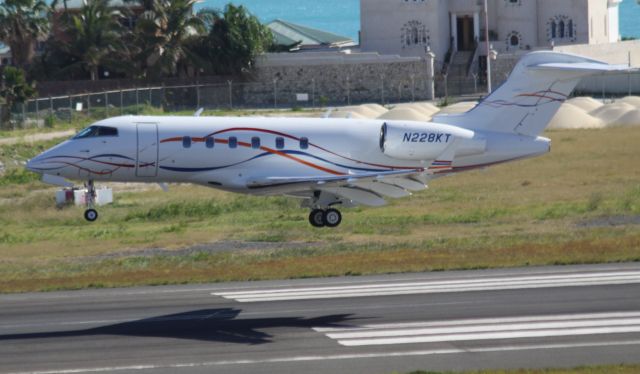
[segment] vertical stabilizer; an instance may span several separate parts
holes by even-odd
[[[549,51],[529,53],[522,58],[513,70],[506,82],[467,113],[455,115],[438,115],[433,118],[433,122],[453,125],[469,129],[518,134],[529,136],[537,136],[545,129],[560,107],[567,99],[581,79],[587,76],[616,72],[629,71],[629,67],[613,65],[575,55]]]

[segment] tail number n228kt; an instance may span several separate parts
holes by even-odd
[[[437,133],[405,133],[404,135],[403,142],[420,143],[448,143],[452,136],[451,134]]]

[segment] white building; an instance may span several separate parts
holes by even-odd
[[[373,51],[385,54],[397,54],[403,56],[424,56],[427,45],[442,60],[450,49],[458,51],[473,51],[485,41],[484,0],[361,0],[361,49],[366,52]],[[572,44],[601,44],[619,41],[619,5],[623,0],[488,0],[489,26],[489,39],[497,51],[525,50]],[[486,55],[481,48],[477,54]]]

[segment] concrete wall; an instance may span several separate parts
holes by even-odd
[[[368,53],[345,54],[337,53],[303,53],[299,54],[270,54],[258,62],[254,80],[258,82],[274,82],[262,86],[246,85],[244,101],[250,104],[260,105],[269,105],[274,102],[274,90],[278,91],[277,105],[305,105],[296,101],[296,94],[309,94],[309,101],[314,101],[316,105],[326,101],[327,104],[344,104],[368,102],[392,102],[416,100],[425,100],[428,94],[427,79],[427,64],[425,59],[413,57],[385,56]]]

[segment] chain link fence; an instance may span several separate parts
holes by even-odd
[[[381,75],[375,80],[348,75],[340,82],[328,79],[305,81],[287,81],[275,79],[268,82],[237,82],[229,81],[225,83],[146,87],[52,97],[43,97],[14,105],[11,110],[9,123],[0,123],[0,128],[7,129],[47,127],[61,121],[72,123],[76,121],[97,120],[120,115],[157,114],[163,113],[194,112],[200,108],[208,110],[321,108],[329,106],[345,106],[366,103],[391,104],[403,102],[422,101],[430,99],[430,86],[432,82],[428,78],[412,76],[399,78]],[[625,74],[612,77],[595,77],[580,84],[575,94],[608,99],[629,95],[640,95],[640,74]],[[472,99],[477,98],[486,93],[486,75],[451,74],[438,74],[434,79],[436,101],[451,102],[445,98],[467,96]],[[507,78],[508,74],[493,77],[500,82]]]

